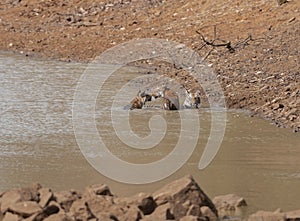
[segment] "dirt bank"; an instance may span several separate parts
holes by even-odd
[[[229,108],[242,108],[251,110],[253,114],[262,116],[271,120],[279,126],[292,128],[295,132],[300,130],[300,75],[299,71],[300,31],[299,13],[300,9],[300,2],[296,0],[291,0],[279,6],[276,1],[242,1],[234,0],[225,2],[220,0],[211,1],[139,0],[92,1],[80,0],[61,1],[57,0],[5,0],[0,3],[0,50],[12,50],[28,56],[42,56],[67,61],[89,61],[106,49],[131,39],[147,37],[169,39],[186,45],[195,50],[211,64],[222,85]],[[210,45],[201,46],[205,43],[198,31],[203,35],[208,45],[215,37],[231,43],[224,46],[214,47]],[[221,44],[223,41],[217,40],[213,44]],[[216,27],[216,36],[214,36],[214,27]]]

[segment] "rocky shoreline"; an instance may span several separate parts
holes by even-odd
[[[88,62],[107,49],[124,42],[138,38],[156,38],[167,39],[184,44],[197,52],[211,65],[221,84],[225,95],[228,108],[239,108],[250,110],[253,115],[261,116],[268,119],[278,126],[291,128],[295,132],[300,131],[300,84],[299,61],[300,42],[299,7],[299,1],[293,0],[279,4],[275,1],[230,1],[225,3],[221,0],[211,1],[166,1],[162,0],[140,1],[133,0],[97,1],[73,0],[69,1],[37,0],[26,1],[4,0],[0,5],[0,50],[9,50],[29,56],[52,58],[67,61],[81,61]],[[180,81],[186,82],[187,75],[183,74],[177,77]],[[213,46],[226,42],[226,47]],[[168,70],[161,69],[163,74]]]
[[[131,197],[119,197],[112,194],[108,186],[103,184],[87,186],[82,193],[75,190],[60,191],[54,192],[51,189],[42,187],[40,184],[35,183],[31,187],[11,190],[0,193],[0,221],[110,221],[161,221],[166,220],[189,221],[246,220],[244,221],[295,221],[300,219],[300,210],[283,213],[279,208],[276,212],[260,211],[247,217],[240,217],[236,215],[229,215],[247,206],[246,200],[233,194],[218,196],[211,200],[203,191],[191,176],[185,176],[166,185],[152,194],[144,193],[140,193]]]

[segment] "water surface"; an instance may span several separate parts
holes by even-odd
[[[88,185],[96,183],[105,183],[109,185],[113,193],[120,195],[131,195],[138,192],[151,192],[169,182],[188,174],[192,174],[201,187],[211,198],[217,195],[233,193],[243,196],[249,204],[249,212],[260,209],[269,210],[274,210],[280,207],[285,210],[300,209],[300,135],[288,129],[281,129],[260,118],[249,117],[246,113],[239,111],[229,111],[227,115],[227,123],[226,132],[219,152],[211,164],[203,170],[199,170],[197,166],[208,137],[211,125],[211,115],[208,109],[204,108],[200,110],[200,127],[199,140],[196,148],[191,157],[185,165],[175,173],[162,181],[141,185],[132,185],[120,183],[105,177],[96,171],[84,158],[76,142],[72,122],[72,102],[78,80],[86,68],[86,64],[74,63],[66,63],[54,61],[37,60],[2,52],[0,58],[0,192],[15,187],[22,187],[36,181],[55,190],[63,190],[73,188],[81,190]],[[147,110],[130,112],[130,120],[133,131],[142,136],[149,134],[148,120],[150,116],[158,114],[166,119],[168,132],[162,142],[157,147],[146,150],[139,150],[133,149],[123,144],[114,133],[114,129],[111,125],[110,110],[100,107],[104,104],[109,103],[113,96],[109,93],[126,83],[132,74],[139,75],[133,68],[132,73],[126,69],[106,84],[107,91],[103,91],[96,100],[96,127],[113,154],[126,161],[134,163],[143,163],[152,162],[160,159],[170,152],[176,143],[180,132],[180,121],[178,117],[178,112],[170,112]],[[127,111],[119,107],[120,115]]]

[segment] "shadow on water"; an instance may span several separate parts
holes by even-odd
[[[77,83],[86,66],[84,64],[34,60],[6,53],[0,53],[1,76],[0,85],[0,191],[16,187],[27,186],[33,181],[37,181],[56,190],[60,190],[73,188],[82,190],[87,185],[98,183],[107,183],[116,195],[129,195],[139,192],[150,192],[173,180],[188,174],[192,174],[203,189],[211,197],[222,194],[235,193],[244,197],[248,202],[250,211],[261,209],[268,210],[274,210],[279,207],[285,210],[299,209],[300,201],[300,160],[300,135],[293,133],[287,129],[281,129],[274,126],[262,119],[250,117],[245,113],[240,111],[228,111],[226,132],[220,149],[216,157],[208,167],[201,171],[197,167],[210,131],[211,115],[207,108],[201,109],[199,113],[200,117],[200,131],[198,143],[192,155],[185,165],[172,175],[158,182],[141,185],[131,185],[116,182],[105,177],[99,173],[88,164],[77,145],[72,126],[72,102]],[[171,152],[178,139],[180,132],[180,120],[177,112],[170,112],[147,110],[137,110],[130,112],[129,116],[132,130],[142,137],[150,134],[149,123],[150,117],[157,114],[163,117],[167,123],[167,133],[160,144],[153,148],[146,150],[137,150],[124,145],[121,140],[117,137],[111,124],[110,109],[101,108],[102,104],[109,103],[114,96],[104,90],[97,99],[96,112],[96,125],[98,130],[110,151],[121,159],[134,163],[147,163],[161,159],[167,154]],[[132,77],[122,73],[122,77],[109,83],[105,86],[115,91]],[[116,107],[117,117],[129,111]],[[133,88],[132,93],[136,93],[137,87]]]

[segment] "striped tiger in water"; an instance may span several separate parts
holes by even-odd
[[[185,100],[183,104],[183,107],[187,109],[199,108],[201,103],[200,92],[199,90],[194,91],[190,90],[186,90],[186,96]]]

